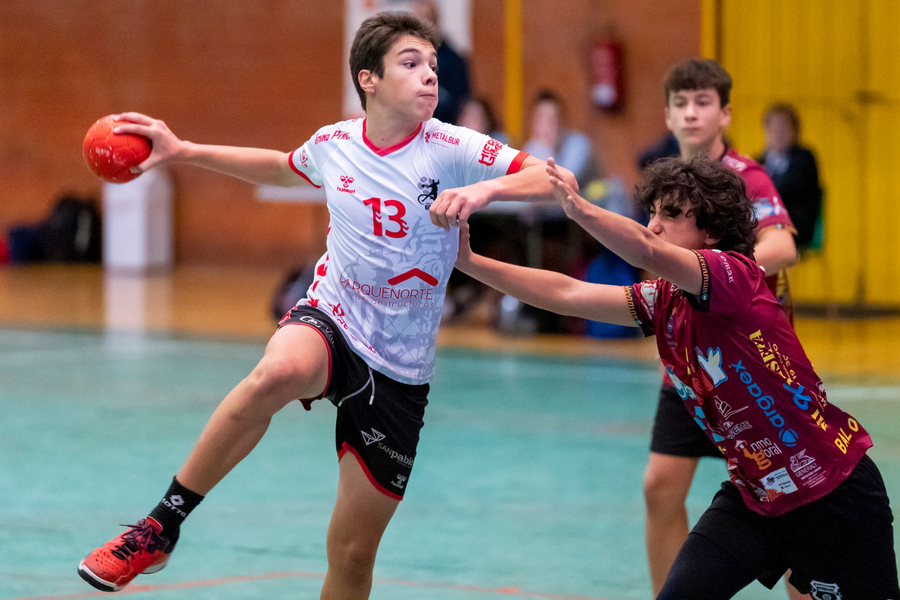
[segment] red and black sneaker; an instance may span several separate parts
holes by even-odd
[[[91,552],[78,566],[79,575],[88,583],[101,591],[112,592],[121,590],[139,574],[148,574],[158,572],[165,567],[177,539],[177,535],[172,539],[162,534],[162,525],[150,516],[133,525],[126,525],[130,528],[124,533]]]

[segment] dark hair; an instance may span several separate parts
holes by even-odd
[[[721,239],[715,247],[720,250],[730,250],[754,258],[755,230],[758,223],[752,201],[748,198],[744,182],[739,176],[719,162],[699,154],[687,162],[676,158],[664,158],[649,165],[643,173],[641,181],[636,190],[635,198],[639,205],[649,212],[655,211],[655,201],[660,200],[659,210],[676,214],[682,211],[687,215],[695,217],[698,229],[705,230],[709,236]]]
[[[437,48],[441,40],[434,27],[421,21],[411,14],[403,12],[381,12],[365,20],[356,32],[350,53],[349,63],[354,84],[364,110],[366,109],[366,96],[358,81],[358,73],[363,70],[368,70],[381,78],[384,74],[384,57],[396,41],[403,35],[411,35],[428,42]]]
[[[796,144],[799,138],[800,124],[799,116],[795,109],[790,104],[778,102],[769,106],[764,113],[763,118],[763,122],[764,126],[768,125],[771,119],[776,116],[782,116],[786,118],[791,125],[794,134],[790,142]]]
[[[720,106],[724,107],[730,103],[730,93],[732,86],[732,80],[730,75],[717,61],[710,59],[692,59],[679,64],[671,69],[664,80],[666,105],[668,105],[671,94],[686,90],[694,90],[715,89],[720,99]]]

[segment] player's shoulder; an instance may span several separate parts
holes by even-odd
[[[761,195],[767,197],[776,193],[774,185],[764,167],[750,157],[739,153],[732,148],[730,148],[722,158],[722,163],[727,167],[739,175],[745,182],[748,188],[748,192],[755,198]]]
[[[724,165],[733,171],[739,174],[761,172],[765,175],[765,171],[762,166],[749,156],[738,152],[733,148],[729,148],[721,160]]]
[[[426,121],[423,125],[423,132],[422,139],[425,144],[431,148],[440,148],[457,149],[463,147],[474,136],[480,136],[482,135],[467,128],[443,122],[433,118]]]
[[[744,273],[744,278],[763,278],[765,274],[754,259],[732,250],[706,249],[694,251],[701,260],[701,267],[705,269],[714,265],[719,265],[725,276],[732,282],[738,273]],[[715,272],[719,269],[711,269]]]

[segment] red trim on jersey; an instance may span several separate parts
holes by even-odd
[[[520,151],[513,160],[507,172],[507,175],[511,174],[516,173],[520,170],[523,163],[530,155],[524,151]]]
[[[289,165],[293,171],[305,179],[308,183],[312,185],[316,188],[321,188],[321,185],[317,185],[312,182],[307,175],[295,167],[293,160],[293,156],[296,151],[296,149],[290,153],[289,160]]]
[[[408,137],[397,144],[386,148],[380,148],[371,142],[366,135],[366,119],[364,119],[362,126],[363,131],[362,135],[365,143],[373,152],[379,156],[385,156],[406,146],[418,135],[422,128],[423,123],[420,123],[415,132]]]
[[[341,450],[338,453],[338,457],[339,461],[348,451],[354,455],[368,478],[372,484],[377,490],[390,497],[399,501],[403,500],[403,496],[397,494],[381,486],[375,479],[367,467],[356,449],[351,446],[346,442],[343,442]]]
[[[303,400],[317,400],[323,398],[329,387],[332,374],[332,360],[331,347],[328,342],[328,341],[323,333],[315,327],[307,323],[297,322],[288,322],[281,326],[294,325],[299,325],[306,326],[312,329],[321,336],[328,352],[328,375],[325,387],[321,393],[314,398],[306,399],[300,399],[300,401],[304,403],[304,407],[308,406]]]

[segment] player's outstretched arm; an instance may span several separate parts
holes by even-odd
[[[631,315],[623,287],[589,283],[555,272],[513,265],[475,254],[470,250],[468,223],[460,223],[460,249],[456,264],[457,268],[468,275],[504,293],[533,306],[559,314],[627,326],[638,326]]]
[[[546,172],[553,187],[555,199],[563,208],[567,216],[578,224],[603,245],[633,266],[654,273],[692,294],[700,293],[702,284],[702,273],[698,259],[692,251],[664,241],[646,227],[627,217],[608,211],[585,200],[560,175],[554,161],[551,157],[547,162]]]
[[[430,217],[434,224],[448,231],[466,221],[471,214],[486,207],[490,202],[507,200],[528,201],[548,201],[552,199],[552,189],[544,172],[545,162],[529,155],[518,172],[467,186],[445,190],[439,194],[430,208]],[[570,183],[573,188],[577,190],[577,183],[572,172],[557,166],[560,176]]]
[[[198,144],[182,140],[173,134],[164,122],[136,112],[127,112],[116,116],[117,120],[129,121],[129,124],[116,127],[113,132],[131,133],[148,137],[152,142],[152,151],[149,157],[135,169],[142,173],[157,165],[178,162],[190,164],[235,177],[251,183],[283,186],[287,187],[300,184],[306,181],[290,168],[287,153],[264,149]]]

